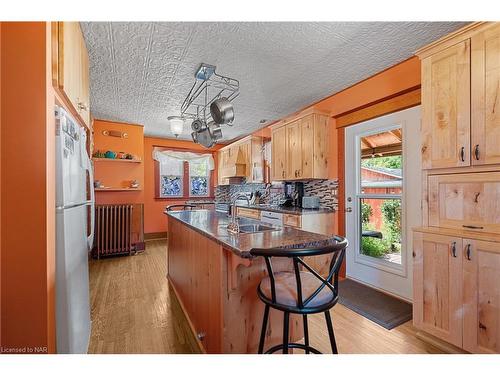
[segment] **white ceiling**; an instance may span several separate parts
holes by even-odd
[[[181,103],[194,82],[194,73],[201,62],[217,66],[217,73],[238,79],[240,83],[240,96],[234,101],[235,126],[223,126],[224,140],[230,140],[249,133],[261,127],[260,120],[265,119],[269,122],[285,116],[408,58],[420,47],[464,25],[456,22],[314,22],[300,23],[284,22],[264,23],[236,22],[232,23],[210,22],[203,23],[131,22],[108,23],[84,22],[82,26],[90,57],[91,108],[94,118],[143,124],[146,136],[173,137],[166,120],[168,116],[179,114]],[[190,139],[190,127],[186,126],[185,133],[178,138]]]

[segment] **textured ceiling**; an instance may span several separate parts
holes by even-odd
[[[318,22],[296,23],[287,22],[261,23],[240,22],[231,23],[209,22],[205,23],[125,22],[110,23],[84,22],[82,26],[90,57],[91,108],[94,118],[143,124],[147,135],[163,137],[173,137],[166,120],[168,116],[179,114],[181,103],[194,82],[194,73],[201,62],[216,65],[216,72],[240,80],[240,95],[234,102],[235,122],[233,127],[223,126],[224,140],[230,140],[249,133],[261,127],[260,120],[265,119],[270,122],[290,114],[311,103],[341,90],[384,69],[408,58],[420,47],[460,27],[466,23],[438,22]],[[190,139],[190,127],[188,125],[180,138]]]

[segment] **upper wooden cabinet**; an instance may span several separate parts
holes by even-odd
[[[417,52],[422,60],[422,165],[424,169],[459,167],[492,164],[500,164],[500,117],[498,109],[500,98],[500,25],[496,23],[481,23],[469,26],[451,36],[446,37]]]
[[[500,163],[500,48],[500,23],[471,37],[471,43],[472,52],[471,59],[471,72],[472,94],[471,98],[472,116],[472,164],[476,165]]]
[[[422,61],[422,164],[424,169],[464,166],[470,165],[470,54],[469,41],[467,40],[446,49],[427,58]]]
[[[254,136],[248,136],[223,148],[218,151],[218,158],[219,162],[218,169],[218,185],[226,185],[230,183],[230,178],[236,177],[245,178],[247,183],[260,183],[264,182],[264,173],[263,142],[262,137]]]
[[[328,179],[328,161],[329,145],[328,141],[329,131],[329,117],[324,114],[311,112],[294,119],[277,124],[272,129],[271,145],[272,149],[272,179],[276,181],[285,180],[289,181],[293,180],[324,179]]]
[[[285,180],[287,177],[287,143],[286,126],[280,126],[272,129],[271,159],[271,177],[273,181]]]
[[[89,85],[89,58],[82,32],[78,22],[56,22],[53,31],[57,48],[53,49],[57,52],[53,57],[53,77],[56,87],[72,107],[70,110],[76,115],[90,128]]]

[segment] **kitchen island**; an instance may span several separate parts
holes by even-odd
[[[226,228],[231,219],[225,214],[206,210],[164,212],[168,218],[168,278],[202,350],[208,353],[257,353],[264,306],[257,296],[257,287],[261,279],[267,275],[264,261],[260,258],[252,258],[249,251],[253,248],[271,248],[275,247],[290,248],[308,246],[323,246],[335,240],[330,236],[302,231],[289,227],[278,227],[266,232],[230,234]],[[271,310],[266,336],[266,349],[282,341],[283,313]],[[303,337],[301,317],[292,315],[290,323],[290,342],[298,341]],[[273,261],[274,271],[292,270],[291,259],[277,258]],[[258,221],[249,219],[239,219],[240,225],[260,223]]]

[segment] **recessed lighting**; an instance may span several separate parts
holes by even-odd
[[[261,119],[259,122],[262,124],[263,124],[268,120],[264,119]]]

